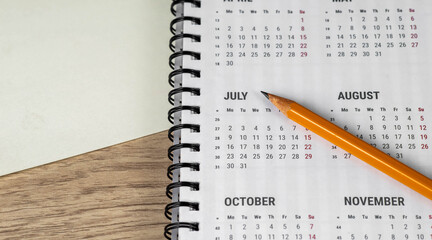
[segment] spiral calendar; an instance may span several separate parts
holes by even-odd
[[[295,100],[328,120],[428,177],[432,178],[431,126],[432,116],[432,45],[432,2],[425,0],[326,0],[322,1],[242,0],[217,0],[213,1],[173,0],[171,10],[174,15],[171,27],[170,47],[173,53],[168,61],[172,69],[168,80],[173,89],[169,94],[169,100],[173,107],[169,112],[169,119],[173,125],[168,135],[173,144],[167,152],[172,163],[167,174],[172,181],[167,187],[167,196],[173,200],[165,209],[165,214],[172,222],[165,227],[165,236],[169,239],[256,240],[343,239],[358,240],[387,239],[432,239],[432,202],[426,198],[285,117],[259,93],[264,91]]]

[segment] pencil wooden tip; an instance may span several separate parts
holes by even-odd
[[[269,97],[268,93],[267,93],[263,91],[260,92],[268,99],[269,99]]]

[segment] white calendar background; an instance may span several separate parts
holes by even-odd
[[[432,119],[431,42],[432,2],[424,0],[376,1],[294,1],[258,0],[244,1],[202,1],[202,8],[194,8],[186,4],[185,15],[201,17],[201,25],[185,24],[184,31],[201,35],[201,42],[184,41],[184,48],[201,52],[201,60],[184,57],[183,66],[202,70],[200,79],[184,75],[183,86],[200,87],[202,96],[182,95],[183,105],[200,105],[201,114],[183,113],[182,122],[201,124],[201,131],[195,134],[186,129],[182,133],[182,142],[200,143],[200,152],[181,150],[182,161],[200,162],[200,171],[181,170],[181,179],[200,182],[200,191],[180,190],[181,200],[200,202],[200,211],[180,210],[181,221],[199,222],[200,232],[181,230],[180,239],[397,239],[432,239],[432,204],[429,200],[286,118],[273,107],[261,94],[261,90],[294,100],[312,110],[427,176],[432,177],[431,139]]]

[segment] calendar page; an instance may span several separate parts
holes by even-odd
[[[200,42],[184,38],[183,48],[201,52],[201,59],[183,57],[183,68],[200,69],[200,77],[184,74],[181,86],[199,88],[200,96],[187,93],[182,94],[182,105],[200,106],[200,115],[185,111],[182,115],[182,122],[200,124],[200,132],[181,130],[182,142],[200,143],[200,151],[181,150],[181,162],[199,162],[200,170],[181,169],[181,181],[199,182],[199,190],[180,188],[180,201],[199,202],[199,210],[180,209],[180,222],[197,222],[200,230],[179,229],[179,239],[247,240],[328,239],[432,239],[432,202],[421,195],[285,117],[259,91],[264,91],[294,100],[428,177],[432,177],[431,139],[432,103],[431,48],[432,2],[428,0],[347,0],[299,1],[265,0],[203,0],[199,8],[185,2],[184,15],[201,18],[201,25],[184,22],[184,32],[202,36]]]

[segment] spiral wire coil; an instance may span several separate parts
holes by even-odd
[[[181,158],[178,162],[174,162],[175,152],[184,149],[189,149],[196,152],[200,152],[200,145],[195,143],[182,143],[179,136],[176,142],[175,136],[179,131],[187,129],[193,132],[200,132],[200,125],[187,123],[182,123],[180,118],[176,123],[175,114],[184,111],[189,111],[195,114],[200,114],[200,107],[183,105],[181,101],[181,93],[190,93],[191,95],[200,96],[200,88],[183,87],[181,82],[176,82],[176,77],[189,73],[192,77],[200,78],[200,70],[187,68],[180,66],[176,66],[176,60],[185,56],[189,56],[196,60],[201,60],[201,53],[193,51],[180,49],[176,48],[176,42],[185,39],[190,39],[196,42],[201,42],[201,35],[186,33],[177,29],[178,24],[181,24],[187,21],[197,25],[201,25],[201,19],[193,16],[185,16],[177,13],[177,8],[180,4],[184,6],[186,2],[197,8],[201,8],[201,2],[198,0],[173,0],[171,4],[171,11],[175,18],[171,21],[170,30],[174,35],[169,42],[169,46],[173,53],[171,55],[169,59],[169,65],[172,70],[168,78],[168,82],[173,88],[168,95],[168,101],[173,106],[168,113],[168,119],[173,125],[168,132],[168,138],[174,143],[168,150],[168,157],[173,163],[167,168],[167,176],[172,182],[166,188],[166,194],[168,198],[173,199],[173,191],[185,187],[195,191],[199,191],[199,182],[180,181],[180,176],[174,178],[175,171],[185,168],[195,171],[200,171],[200,164],[195,162],[181,162]],[[185,228],[194,231],[199,231],[199,224],[196,222],[180,222],[178,215],[174,218],[173,211],[182,208],[187,208],[191,211],[199,211],[199,203],[181,201],[179,197],[165,206],[165,215],[167,219],[171,220],[171,223],[165,226],[164,236],[168,239],[172,239],[173,231],[181,228]]]

